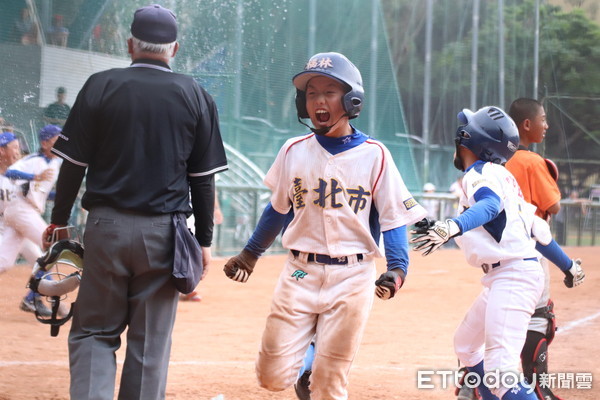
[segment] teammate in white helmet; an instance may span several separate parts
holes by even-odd
[[[310,399],[347,399],[348,373],[359,346],[375,293],[382,299],[392,298],[404,282],[408,265],[406,225],[424,218],[426,212],[413,198],[406,187],[388,149],[350,124],[350,120],[357,117],[363,105],[364,93],[360,72],[343,54],[331,52],[312,55],[303,71],[293,77],[299,121],[310,117],[312,133],[289,139],[282,147],[264,181],[272,192],[272,196],[252,236],[240,254],[230,259],[223,268],[227,276],[238,282],[245,282],[252,272],[257,260],[281,231],[289,215],[289,222],[284,231],[282,243],[290,251],[276,287],[256,363],[256,372],[260,386],[272,391],[281,391],[292,385],[301,377],[310,382]],[[379,227],[383,234],[388,269],[377,281],[374,258],[381,256],[378,246]],[[315,334],[318,341],[310,373],[303,359]]]
[[[464,252],[468,263],[484,271],[482,282],[484,288],[471,307],[455,333],[454,342],[455,351],[460,361],[470,372],[480,377],[479,393],[484,400],[537,400],[536,394],[526,383],[510,379],[518,376],[521,350],[525,341],[528,323],[543,290],[544,274],[538,260],[536,249],[553,262],[565,273],[565,284],[570,287],[580,285],[585,277],[578,260],[570,260],[552,238],[547,223],[534,215],[535,207],[525,202],[517,181],[504,166],[518,148],[519,136],[515,123],[504,111],[496,107],[485,107],[474,113],[466,109],[459,113],[460,124],[456,133],[455,167],[465,172],[462,182],[463,194],[459,202],[460,213],[458,217],[430,224],[426,221],[417,224],[417,236],[410,241],[417,244],[414,250],[422,250],[426,256],[454,237]],[[483,379],[484,375],[500,377],[495,381]]]

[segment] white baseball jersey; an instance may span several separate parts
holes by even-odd
[[[3,214],[9,202],[14,198],[15,194],[15,187],[14,183],[3,175],[0,175],[0,215]]]
[[[495,219],[484,225],[466,232],[455,239],[464,252],[469,264],[478,268],[487,263],[486,273],[481,281],[484,288],[471,306],[456,332],[454,338],[455,351],[462,365],[472,366],[482,362],[486,372],[494,371],[502,374],[518,371],[520,364],[520,354],[526,338],[528,323],[543,289],[543,272],[536,258],[535,241],[530,237],[535,209],[525,201],[517,182],[511,173],[499,164],[477,162],[463,177],[462,186],[463,192],[459,202],[459,211],[475,204],[474,194],[481,188],[490,188],[500,199],[502,209]],[[501,385],[490,387],[491,393],[501,399],[514,384],[505,384],[501,377]]]
[[[463,193],[459,201],[459,213],[475,204],[474,193],[482,187],[490,188],[501,200],[501,213],[491,222],[466,232],[462,235],[455,238],[458,244],[464,252],[469,264],[479,268],[484,264],[493,264],[501,261],[522,260],[528,258],[536,257],[535,242],[531,237],[531,230],[535,208],[525,202],[519,186],[515,178],[507,169],[500,165],[489,163],[478,163],[465,174],[462,183]]]
[[[12,165],[9,169],[28,173],[38,175],[50,167],[53,171],[53,175],[51,179],[43,181],[29,181],[17,180],[16,183],[18,187],[16,199],[24,199],[28,202],[41,214],[45,211],[45,207],[46,201],[58,177],[59,170],[62,162],[62,158],[56,157],[49,159],[38,153],[35,153],[23,158]],[[24,196],[20,186],[29,184],[29,188]]]
[[[368,254],[382,256],[370,232],[369,215],[373,203],[378,211],[381,230],[385,231],[416,222],[426,216],[426,211],[412,197],[404,183],[388,149],[380,142],[370,139],[351,149],[332,155],[320,145],[313,134],[290,139],[284,144],[267,174],[264,183],[272,192],[271,202],[275,211],[286,215],[292,206],[295,216],[282,237],[282,243],[285,248],[311,253],[326,254],[336,258],[356,254]]]

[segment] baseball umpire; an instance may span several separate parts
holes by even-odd
[[[119,399],[164,399],[172,333],[178,298],[172,275],[174,260],[174,213],[190,214],[189,193],[195,218],[195,235],[203,250],[202,258],[206,269],[211,259],[214,194],[214,174],[228,168],[220,132],[216,106],[211,96],[190,77],[172,72],[168,64],[178,51],[176,18],[173,12],[158,5],[150,5],[135,11],[127,46],[133,63],[127,68],[113,69],[94,74],[86,82],[77,97],[60,138],[52,151],[64,159],[58,179],[56,199],[46,237],[58,226],[66,225],[82,179],[86,174],[86,190],[82,199],[82,206],[89,211],[84,238],[86,268],[75,303],[73,321],[69,337],[69,351],[71,376],[70,393],[72,399],[114,399],[116,363],[115,352],[121,345],[121,335],[127,327],[127,346],[118,395]]]
[[[384,300],[393,297],[403,284],[408,266],[408,246],[405,226],[425,216],[426,210],[415,202],[405,185],[388,149],[382,144],[356,129],[349,121],[358,116],[363,106],[364,94],[361,75],[357,67],[342,54],[330,52],[317,54],[310,58],[304,69],[293,78],[298,118],[309,118],[314,126],[309,134],[289,139],[281,149],[264,182],[272,191],[271,201],[266,208],[252,236],[242,252],[227,262],[224,271],[229,278],[239,282],[246,282],[258,259],[282,229],[291,210],[294,216],[283,234],[282,243],[290,251],[273,296],[271,310],[267,320],[256,365],[256,373],[261,386],[271,391],[282,391],[307,374],[310,378],[301,380],[300,384],[310,383],[311,399],[347,399],[348,374],[363,334],[375,293]],[[377,281],[374,258],[382,256],[378,247],[378,234],[373,232],[380,227],[383,233],[388,270]],[[302,360],[315,334],[318,340],[311,372]]]

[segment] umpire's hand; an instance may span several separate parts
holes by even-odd
[[[258,258],[249,251],[244,249],[241,253],[229,259],[225,265],[223,269],[227,277],[235,281],[243,283],[247,281],[249,277],[252,273]]]

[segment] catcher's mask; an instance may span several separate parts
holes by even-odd
[[[52,314],[50,318],[43,318],[36,309],[35,316],[42,323],[51,325],[51,336],[57,336],[59,327],[72,318],[72,303],[67,315],[58,315],[66,313],[60,312],[60,302],[65,299],[66,295],[79,287],[83,265],[84,248],[79,242],[69,239],[54,242],[49,249],[36,260],[28,286],[32,291],[49,298],[52,305]]]

